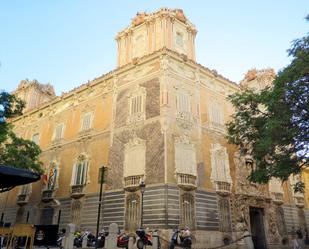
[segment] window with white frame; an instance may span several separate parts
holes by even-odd
[[[88,113],[84,114],[84,115],[82,119],[81,127],[81,131],[85,131],[90,129],[91,127],[92,117],[92,113]]]
[[[186,137],[181,137],[176,139],[175,144],[175,155],[176,173],[187,174],[196,176],[197,174],[196,153],[195,146],[191,143],[190,143]]]
[[[86,157],[80,157],[74,167],[73,172],[72,178],[71,185],[85,185],[87,180],[87,176],[88,168],[89,163]]]
[[[130,93],[129,98],[129,114],[127,122],[129,123],[145,120],[146,116],[145,112],[146,98],[146,89],[143,87],[137,87]]]
[[[33,133],[32,140],[33,142],[38,145],[39,143],[39,133],[35,133],[34,135]]]
[[[60,140],[62,139],[63,135],[64,124],[62,122],[61,124],[57,124],[55,128],[54,135],[54,139],[55,141]]]
[[[218,144],[212,144],[210,153],[211,155],[211,180],[214,182],[223,182],[230,183],[232,182],[231,178],[230,171],[228,156],[226,148],[221,145],[217,143]]]
[[[125,146],[124,167],[124,177],[133,176],[140,176],[145,174],[145,166],[146,160],[145,156],[146,150],[146,145],[145,140],[140,139],[136,137],[133,137]]]

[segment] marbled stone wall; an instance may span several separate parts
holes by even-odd
[[[155,122],[149,123],[135,130],[125,130],[114,134],[113,143],[112,147],[110,148],[109,159],[109,163],[110,169],[108,173],[107,186],[108,189],[116,189],[123,188],[123,176],[124,154],[124,146],[134,135],[141,139],[146,140],[146,163],[145,167],[146,175],[146,184],[161,183],[164,181],[164,139],[161,130],[160,122],[155,120]]]

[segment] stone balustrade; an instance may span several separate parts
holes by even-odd
[[[17,197],[17,204],[20,206],[27,204],[28,200],[28,195],[26,194],[19,194]]]
[[[228,182],[220,181],[216,181],[215,184],[217,194],[224,196],[229,195],[231,192],[231,184]]]
[[[178,173],[177,174],[177,182],[178,186],[186,190],[193,190],[197,188],[196,181],[196,176],[190,174]]]
[[[77,199],[85,195],[84,190],[84,185],[72,185],[71,188],[71,198],[73,198]]]
[[[55,192],[51,189],[46,189],[42,191],[42,201],[47,202],[53,199],[53,192]]]
[[[279,205],[283,204],[283,193],[278,192],[275,192],[271,193],[274,204],[275,203]]]
[[[124,189],[127,191],[136,191],[139,187],[140,182],[143,180],[144,176],[145,175],[136,175],[134,176],[129,176],[124,178]]]

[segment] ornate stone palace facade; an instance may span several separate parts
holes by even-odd
[[[215,72],[195,62],[195,44],[196,28],[185,16],[182,10],[163,9],[150,14],[138,13],[129,27],[118,33],[116,38],[118,46],[118,68],[58,97],[50,85],[43,85],[35,81],[22,81],[15,93],[28,102],[24,115],[12,121],[18,135],[36,142],[42,149],[41,159],[47,173],[43,180],[0,195],[0,212],[3,221],[13,223],[27,221],[36,224],[59,224],[61,228],[72,221],[81,229],[94,229],[96,225],[99,185],[98,180],[99,168],[107,165],[108,171],[104,191],[102,214],[100,224],[105,227],[114,222],[127,231],[132,231],[141,225],[141,196],[139,185],[142,180],[146,183],[143,205],[143,226],[160,230],[162,235],[168,237],[173,228],[188,225],[196,238],[195,248],[201,248],[222,245],[224,241],[236,239],[248,228],[262,248],[282,247],[282,245],[297,228],[306,228],[309,224],[308,214],[303,195],[294,194],[291,187],[295,179],[283,184],[276,180],[262,186],[248,182],[246,179],[254,163],[250,156],[240,156],[236,148],[227,143],[225,125],[234,109],[227,100],[227,96],[241,90],[241,86],[260,89],[274,79],[273,70],[250,70],[239,86]]]

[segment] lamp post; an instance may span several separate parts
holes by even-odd
[[[141,223],[140,225],[142,229],[143,226],[143,199],[146,185],[145,185],[144,181],[141,181],[139,185],[141,193]]]
[[[104,179],[106,170],[107,170],[107,167],[101,166],[103,167],[99,168],[99,179],[100,189],[99,198],[98,213],[97,220],[96,235],[96,239],[95,248],[97,249],[98,247],[98,237],[99,229],[100,217],[101,209],[102,195]]]

